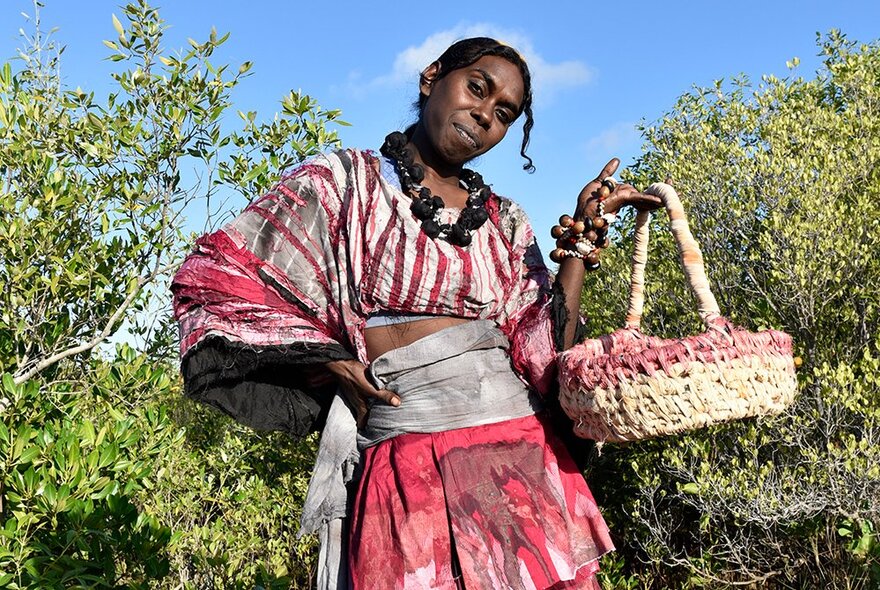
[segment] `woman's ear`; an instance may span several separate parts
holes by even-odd
[[[431,92],[433,85],[436,81],[440,71],[440,63],[437,60],[425,68],[420,75],[420,92],[425,96],[429,96]]]

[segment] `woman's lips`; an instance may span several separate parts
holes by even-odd
[[[473,149],[479,149],[479,143],[476,138],[475,134],[470,130],[463,126],[458,124],[453,124],[454,127],[458,133],[469,146]]]

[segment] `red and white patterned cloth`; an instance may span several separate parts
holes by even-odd
[[[425,237],[395,179],[382,173],[382,161],[369,151],[345,150],[317,158],[293,171],[222,230],[201,238],[173,281],[175,313],[180,325],[183,364],[211,339],[235,344],[238,356],[228,359],[216,351],[198,366],[236,362],[236,358],[260,359],[246,351],[277,348],[289,355],[334,349],[348,353],[367,364],[364,331],[367,316],[382,311],[452,316],[494,321],[508,338],[511,363],[521,380],[540,393],[548,392],[556,376],[548,274],[527,219],[518,205],[494,194],[487,204],[490,220],[474,233],[467,249]],[[430,434],[406,433],[365,450],[363,475],[353,516],[350,560],[355,588],[370,590],[452,588],[450,529],[468,590],[504,588],[581,588],[593,586],[598,557],[612,548],[607,528],[585,483],[559,441],[536,416]],[[238,399],[239,392],[276,394],[259,381],[244,389],[227,389],[217,406],[232,414],[247,410],[249,424],[282,423],[279,412],[289,407]],[[206,378],[208,389],[224,390],[228,380]],[[293,381],[291,390],[307,386]]]
[[[287,175],[273,190],[253,202],[233,221],[216,233],[202,237],[174,279],[175,313],[180,325],[182,356],[210,335],[257,346],[310,342],[318,344],[337,343],[352,351],[362,362],[367,363],[363,334],[367,316],[380,311],[441,315],[494,320],[511,339],[511,354],[518,372],[539,391],[546,391],[556,374],[549,308],[549,277],[524,211],[511,201],[494,195],[487,205],[491,220],[474,233],[468,249],[426,237],[409,208],[411,199],[380,173],[380,160],[369,151],[346,150],[316,158]]]
[[[354,508],[350,554],[354,590],[386,589],[391,590],[456,589],[451,560],[451,541],[453,537],[464,583],[467,590],[574,588],[589,588],[587,581],[598,569],[597,558],[613,548],[607,527],[584,480],[559,440],[550,432],[547,423],[536,415],[498,423],[429,434],[403,434],[364,451],[364,470]]]

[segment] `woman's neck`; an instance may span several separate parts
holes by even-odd
[[[415,162],[422,166],[425,173],[425,178],[422,184],[429,187],[434,186],[438,188],[443,187],[459,188],[459,179],[463,165],[450,163],[437,154],[424,132],[419,124],[414,131],[409,145],[413,148]]]

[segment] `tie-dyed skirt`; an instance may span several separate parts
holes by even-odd
[[[364,469],[357,493],[351,524],[350,563],[354,590],[388,590],[457,589],[463,585],[467,590],[599,588],[594,578],[600,556],[614,547],[589,488],[561,443],[540,414],[501,422],[434,433],[406,433],[364,450]]]

